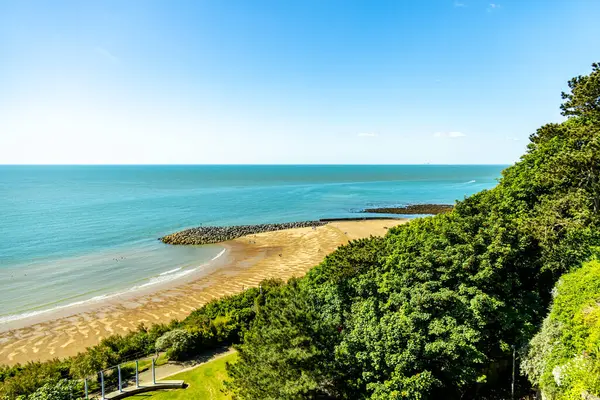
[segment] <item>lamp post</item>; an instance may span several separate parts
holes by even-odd
[[[104,375],[103,371],[100,371],[101,385],[101,399],[104,400],[105,400],[105,392],[104,379]]]
[[[119,365],[117,366],[118,372],[118,389],[121,394],[122,392],[122,388],[121,371],[121,366]]]
[[[155,367],[155,360],[156,359],[152,358],[152,376],[153,384],[156,384]]]
[[[511,394],[511,399],[514,400],[515,398],[515,381],[516,357],[516,350],[515,345],[512,346],[513,350],[513,356],[512,371],[512,375]]]
[[[136,360],[136,369],[135,376],[136,388],[139,388],[139,362],[140,361]]]

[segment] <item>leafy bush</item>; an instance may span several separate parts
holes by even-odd
[[[562,400],[581,399],[585,393],[600,396],[600,262],[594,261],[586,264],[578,270],[563,276],[557,284],[555,297],[550,312],[538,334],[532,339],[524,363],[524,372],[535,386],[539,386],[545,397],[554,400]]]
[[[332,389],[332,385],[324,386],[334,378],[331,374],[329,337],[337,333],[336,329],[330,322],[321,318],[314,307],[313,298],[300,288],[298,280],[292,279],[279,295],[269,298],[258,315],[250,330],[245,336],[240,355],[243,359],[239,362],[228,367],[228,373],[236,381],[227,383],[228,387],[243,398],[266,399],[301,398],[314,398]]]
[[[19,396],[17,400],[70,400],[83,398],[81,396],[82,392],[80,386],[80,384],[74,381],[65,380],[61,380],[56,383],[48,383],[38,389],[33,393],[27,396]]]
[[[20,395],[29,395],[47,383],[52,385],[69,376],[69,362],[56,359],[45,362],[33,362],[4,369],[3,378],[0,388],[0,398],[4,398],[13,399]]]
[[[295,399],[299,398],[384,399],[472,398],[497,399],[509,398],[512,346],[521,347],[531,339],[551,300],[551,289],[562,275],[589,258],[600,241],[600,64],[594,64],[591,75],[572,79],[562,109],[569,119],[560,124],[546,124],[531,136],[527,152],[517,164],[506,169],[498,186],[460,201],[451,213],[417,220],[389,231],[385,239],[366,239],[343,246],[302,279],[292,279],[286,286],[277,281],[265,281],[261,290],[256,288],[206,304],[183,321],[139,330],[125,336],[114,335],[75,358],[0,369],[0,394],[12,399],[19,395],[30,395],[47,383],[48,391],[62,379],[83,375],[138,354],[166,346],[173,358],[181,358],[214,346],[239,342],[239,362],[228,367],[233,380],[227,384],[239,399]],[[558,399],[572,399],[599,392],[600,312],[597,306],[600,277],[598,263],[591,263],[561,279],[550,315],[535,339],[523,368],[545,394]],[[519,382],[520,395],[529,392],[523,381]]]
[[[187,331],[183,329],[175,329],[166,333],[158,339],[157,339],[155,347],[160,351],[166,351],[170,359],[176,360],[180,360],[186,357],[192,348],[193,346],[193,336]]]
[[[512,346],[521,347],[529,341],[542,321],[551,298],[550,291],[559,277],[591,256],[591,248],[600,242],[600,121],[596,93],[600,92],[600,67],[595,63],[590,77],[580,77],[570,82],[571,94],[565,95],[564,114],[572,117],[563,123],[545,125],[532,135],[528,150],[518,163],[504,171],[498,186],[460,201],[451,213],[417,220],[390,230],[384,240],[371,239],[353,243],[339,249],[294,286],[281,291],[283,297],[267,299],[238,348],[240,355],[239,362],[229,368],[232,379],[229,385],[239,399],[267,398],[285,399],[327,397],[346,399],[395,399],[458,398],[503,399],[510,397]],[[521,378],[517,385],[522,395],[528,394],[527,381]],[[578,363],[571,368],[580,371],[590,366]]]
[[[81,379],[86,377],[94,379],[88,383],[94,388],[97,384],[94,378],[100,370],[157,352],[155,344],[165,334],[176,329],[185,332],[186,344],[181,347],[177,343],[176,350],[170,350],[170,358],[177,359],[197,355],[215,347],[229,345],[240,341],[240,334],[246,329],[255,315],[255,311],[264,301],[265,297],[282,287],[283,282],[276,280],[261,281],[261,288],[252,288],[238,294],[215,300],[194,311],[184,321],[173,321],[169,324],[158,324],[147,327],[141,324],[137,330],[124,335],[113,335],[104,339],[100,343],[73,357],[62,360],[55,360],[12,366],[0,366],[0,398],[12,399],[33,394],[36,390],[47,384],[54,385],[62,379]],[[116,375],[109,375],[106,380],[116,379]],[[125,374],[129,372],[125,367],[121,372]]]

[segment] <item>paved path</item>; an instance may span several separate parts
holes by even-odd
[[[139,374],[140,389],[135,387],[135,380],[131,380],[123,385],[123,392],[113,391],[105,395],[105,399],[119,399],[131,396],[138,393],[162,389],[175,389],[182,388],[184,381],[178,380],[166,380],[171,376],[179,373],[188,371],[206,363],[210,362],[235,352],[232,348],[219,348],[212,351],[208,352],[202,356],[192,360],[181,362],[172,362],[155,367],[156,379],[155,385],[152,380],[152,372],[151,368]],[[90,399],[100,399],[100,394],[98,393],[90,394]]]
[[[235,350],[228,348],[220,348],[208,353],[204,356],[193,360],[182,362],[172,362],[156,367],[156,380],[158,381],[176,374],[196,368],[198,366],[233,353]],[[152,383],[152,374],[151,369],[149,369],[139,374],[140,383],[148,382]]]

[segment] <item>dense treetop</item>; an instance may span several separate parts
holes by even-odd
[[[531,338],[542,321],[551,298],[550,291],[560,275],[578,266],[591,255],[591,248],[599,243],[600,159],[600,126],[598,120],[599,68],[595,63],[591,75],[572,79],[563,109],[568,118],[564,123],[545,125],[533,134],[526,153],[519,162],[505,170],[497,187],[477,194],[458,202],[451,213],[416,220],[391,230],[385,238],[358,241],[338,250],[301,280],[292,284],[284,296],[265,302],[239,347],[240,362],[230,367],[232,381],[228,384],[240,399],[322,398],[418,399],[433,398],[509,398],[512,346],[522,348]]]
[[[594,261],[586,264],[581,268],[563,276],[557,284],[551,309],[540,330],[532,340],[523,364],[524,371],[532,382],[542,390],[546,398],[558,400],[577,400],[588,394],[599,395],[600,388],[600,262]]]
[[[571,79],[562,109],[567,118],[563,123],[544,125],[531,135],[527,151],[517,163],[505,170],[497,186],[459,201],[450,213],[418,219],[390,230],[385,237],[354,241],[332,253],[304,277],[287,282],[265,281],[260,287],[207,304],[182,321],[140,329],[126,336],[115,335],[71,359],[0,368],[0,395],[12,399],[20,395],[41,398],[82,394],[76,379],[132,357],[163,349],[173,360],[190,357],[216,346],[238,343],[239,361],[227,367],[231,378],[226,385],[238,399],[509,399],[513,348],[526,354],[529,342],[531,350],[522,366],[533,386],[539,386],[551,399],[576,398],[584,392],[600,395],[598,381],[578,372],[599,370],[600,328],[595,305],[600,299],[597,261],[578,268],[593,257],[600,243],[600,66],[594,63],[591,74]],[[517,383],[518,395],[529,395],[532,385],[522,376]],[[556,282],[560,282],[549,318],[545,318]]]

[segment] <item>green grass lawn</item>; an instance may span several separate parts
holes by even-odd
[[[140,373],[150,369],[151,367],[151,359],[141,359],[143,360],[139,360],[139,371]],[[165,353],[159,355],[155,362],[155,366],[160,366],[165,364],[168,362],[168,358],[167,358]],[[133,369],[135,368],[135,362],[127,362],[129,363],[125,363],[121,364],[121,367],[129,367]]]
[[[227,377],[225,366],[226,362],[236,361],[237,353],[233,353],[228,355],[206,363],[199,366],[189,371],[180,373],[164,379],[183,380],[189,385],[186,389],[167,390],[145,393],[130,397],[133,399],[172,400],[194,399],[219,400],[231,399],[231,396],[221,392],[224,387],[223,382]]]

